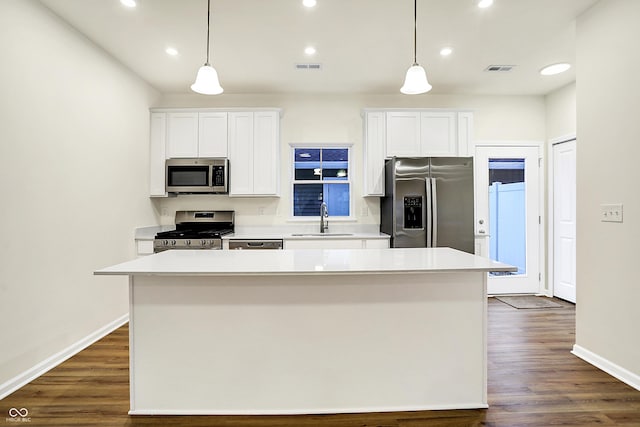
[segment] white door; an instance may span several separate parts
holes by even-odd
[[[539,147],[499,146],[477,146],[475,162],[477,202],[477,223],[489,236],[489,255],[492,259],[519,267],[517,272],[506,274],[490,274],[488,281],[488,294],[522,294],[539,292],[540,278],[540,216]]]
[[[558,297],[576,303],[576,140],[553,145],[553,294]]]

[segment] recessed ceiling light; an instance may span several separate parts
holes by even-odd
[[[443,56],[450,56],[453,51],[453,49],[449,47],[445,47],[440,50],[440,55]]]
[[[127,7],[132,8],[136,7],[136,1],[134,0],[120,0],[121,4]]]
[[[305,7],[311,8],[316,6],[316,0],[303,0],[302,3]]]
[[[567,71],[570,67],[571,69],[571,65],[567,63],[556,63],[558,64],[554,64],[547,66],[540,70],[540,74],[545,76],[558,74]]]
[[[479,0],[477,6],[480,8],[486,8],[490,7],[493,3],[493,0]]]
[[[304,50],[305,54],[310,55],[314,55],[316,53],[316,49],[312,46],[307,46]]]
[[[171,56],[177,56],[179,52],[178,51],[178,50],[172,47],[167,47],[165,50],[166,53]]]

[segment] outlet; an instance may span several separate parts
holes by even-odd
[[[257,210],[257,215],[261,216],[265,214],[265,207],[258,207]]]
[[[368,216],[369,212],[368,206],[366,205],[365,205],[361,207],[361,216],[364,217]]]
[[[601,222],[623,222],[623,204],[601,204]]]

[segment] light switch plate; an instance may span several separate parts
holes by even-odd
[[[601,222],[623,222],[623,206],[620,202],[620,204],[601,204]]]

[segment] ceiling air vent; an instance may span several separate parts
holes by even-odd
[[[323,66],[319,63],[295,63],[295,68],[299,70],[321,70]]]
[[[484,71],[491,72],[510,72],[516,66],[514,65],[491,65],[487,67]]]

